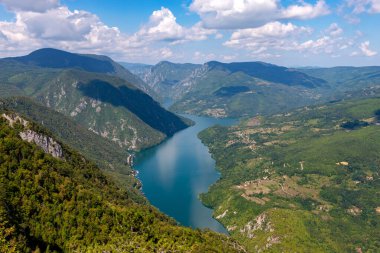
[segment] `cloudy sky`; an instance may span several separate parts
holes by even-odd
[[[264,61],[287,66],[380,65],[380,0],[0,0],[0,57],[22,55],[39,48],[50,47],[83,53],[106,54],[120,61],[148,63],[155,63],[162,60],[202,63],[212,60],[227,62],[238,61]]]

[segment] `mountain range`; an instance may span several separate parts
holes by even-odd
[[[0,59],[0,208],[0,252],[356,252],[377,252],[379,245],[380,204],[379,183],[380,67],[288,68],[262,62],[223,63],[214,61],[203,64],[178,64],[165,61],[154,65],[118,63],[106,56],[79,54],[48,48],[35,51],[25,56]],[[181,226],[151,205],[141,192],[141,185],[132,167],[134,154],[159,143],[191,125],[191,121],[174,112],[221,117],[235,117],[241,120],[239,124],[229,127],[215,126],[198,134],[215,159],[222,177],[199,198],[205,205],[214,209],[214,215],[229,231],[230,237],[205,230],[195,230]],[[168,110],[158,103],[172,99],[173,104]]]
[[[0,252],[165,252],[221,252],[225,250],[229,252],[245,252],[233,239],[208,231],[198,231],[179,226],[170,218],[164,215],[144,201],[140,192],[140,200],[127,188],[121,187],[106,175],[89,158],[93,151],[89,151],[90,156],[85,156],[61,140],[67,139],[61,135],[68,134],[67,140],[77,147],[82,142],[71,139],[74,134],[79,138],[91,136],[82,129],[75,130],[75,124],[67,120],[70,131],[63,131],[64,125],[56,132],[62,136],[57,138],[49,129],[25,116],[21,112],[29,113],[38,117],[49,118],[52,114],[40,115],[39,106],[24,100],[11,100],[0,100],[0,243]],[[48,122],[49,128],[55,130],[54,122]],[[91,140],[87,140],[87,148],[91,148]],[[98,151],[106,147],[99,147]],[[100,141],[96,144],[104,144]],[[85,136],[80,137],[84,132]]]
[[[271,114],[281,112],[301,106],[310,105],[340,99],[344,99],[361,94],[368,97],[372,93],[377,93],[380,69],[379,67],[359,67],[315,68],[288,68],[262,62],[250,62],[224,63],[212,61],[202,65],[186,64],[178,64],[167,62],[161,62],[154,66],[145,66],[137,70],[130,63],[127,67],[152,87],[161,98],[169,96],[174,102],[170,109],[174,111],[217,117],[246,117],[258,114]]]
[[[41,49],[22,57],[0,59],[0,65],[3,70],[0,76],[3,91],[0,96],[26,96],[31,97],[43,104],[72,118],[83,126],[97,134],[112,140],[120,147],[132,150],[137,150],[151,146],[160,142],[177,131],[186,128],[188,123],[174,114],[163,109],[157,102],[144,92],[143,81],[106,56],[84,55],[75,54],[53,49]]]

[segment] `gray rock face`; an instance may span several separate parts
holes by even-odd
[[[19,135],[22,139],[22,140],[26,141],[30,143],[35,143],[35,144],[43,149],[45,153],[49,154],[56,158],[63,159],[63,150],[60,144],[56,142],[53,138],[43,135],[29,129],[27,129],[29,126],[29,122],[21,117],[15,114],[2,114],[1,116],[8,121],[9,125],[14,128],[14,124],[19,123],[23,126],[25,130],[24,131],[19,133]]]
[[[36,143],[35,144],[43,149],[45,153],[51,154],[53,157],[62,159],[63,157],[63,151],[61,145],[56,142],[55,140],[50,137],[45,136],[37,133],[31,130],[27,130],[25,131],[20,133],[20,137],[25,141],[32,143]]]

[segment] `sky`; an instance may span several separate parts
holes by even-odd
[[[0,0],[0,57],[24,55],[39,48],[50,47],[78,53],[90,53],[107,55],[118,61],[153,64],[165,60],[176,62],[204,63],[213,60],[225,62],[250,61],[263,61],[285,66],[297,67],[304,66],[357,66],[380,65],[380,0]]]

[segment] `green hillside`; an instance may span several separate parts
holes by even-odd
[[[55,49],[51,48],[43,48],[32,52],[27,56],[5,58],[4,60],[10,62],[15,62],[30,66],[36,66],[44,68],[63,69],[77,69],[89,72],[102,73],[116,76],[126,80],[142,90],[152,96],[156,95],[149,87],[148,85],[135,75],[130,72],[121,65],[110,58],[106,56],[85,54],[77,54]]]
[[[206,231],[197,231],[177,226],[174,221],[161,214],[151,206],[138,204],[131,199],[129,192],[118,187],[111,181],[92,163],[72,149],[61,142],[56,142],[54,137],[43,127],[27,119],[19,117],[4,106],[2,111],[7,119],[2,116],[0,122],[0,252],[190,252],[239,252],[243,251],[234,241],[222,235]],[[44,152],[45,144],[55,148]],[[49,142],[38,142],[47,138]],[[24,141],[24,137],[31,141]]]
[[[128,151],[117,146],[111,141],[96,134],[83,127],[69,117],[50,109],[27,98],[10,98],[8,99],[0,99],[0,110],[11,110],[32,120],[42,125],[55,135],[59,141],[64,142],[77,150],[81,154],[95,163],[102,169],[104,173],[110,176],[122,186],[127,188],[133,194],[134,200],[146,202],[138,189],[140,183],[135,177],[130,166],[128,157],[131,155]]]
[[[153,66],[149,66],[142,69],[129,65],[125,66],[137,75],[143,80],[163,99],[169,99],[177,98],[181,95],[184,83],[193,73],[195,71],[201,67],[201,65],[193,64],[179,64],[166,61],[163,61]]]
[[[380,88],[380,67],[359,67],[311,68],[294,69],[261,62],[242,62],[224,63],[213,61],[203,65],[185,64],[178,64],[167,62],[162,62],[154,66],[144,66],[133,64],[125,65],[142,79],[160,95],[161,99],[168,98],[176,102],[170,109],[177,112],[211,116],[216,117],[242,117],[263,114],[267,115],[286,111],[303,106],[344,99],[371,97],[378,95]]]
[[[43,68],[34,66],[36,64],[25,64],[9,59],[3,59],[0,63],[4,70],[0,75],[0,89],[5,90],[0,96],[18,96],[22,95],[31,97],[45,105],[72,118],[86,128],[116,143],[120,147],[133,150],[137,150],[155,145],[174,133],[187,127],[183,119],[165,110],[149,96],[124,79],[109,74],[89,72],[77,69]],[[90,68],[92,65],[84,61],[84,65]],[[78,55],[79,59],[75,58],[79,63],[82,58]],[[75,67],[74,63],[70,66]]]
[[[225,225],[233,237],[245,245],[250,252],[377,252],[380,246],[379,226],[380,222],[380,166],[380,128],[379,119],[380,98],[339,101],[338,102],[312,107],[307,107],[281,114],[265,117],[258,117],[247,119],[238,126],[229,128],[215,127],[201,133],[200,137],[209,147],[223,176],[202,198],[205,204],[215,209],[215,217]]]
[[[302,77],[298,86],[293,83],[297,81],[295,76],[286,76],[300,74],[276,66],[266,65],[262,63],[250,63],[234,65],[229,69],[229,65],[225,64],[211,62],[206,64],[204,72],[191,80],[192,85],[188,92],[172,106],[171,110],[182,112],[205,115],[216,117],[243,117],[248,115],[265,114],[287,110],[308,104],[318,103],[320,96],[320,92],[314,88],[309,87],[323,85],[325,84],[318,79],[313,85],[313,82],[307,83]],[[269,77],[269,73],[272,68],[272,76],[283,76],[283,83],[277,83],[255,77],[257,76],[264,78],[266,72]],[[252,64],[262,66],[265,70],[264,74],[258,75],[252,71],[248,71]],[[241,88],[234,92],[228,92],[237,88]],[[240,65],[241,71],[236,70]]]

